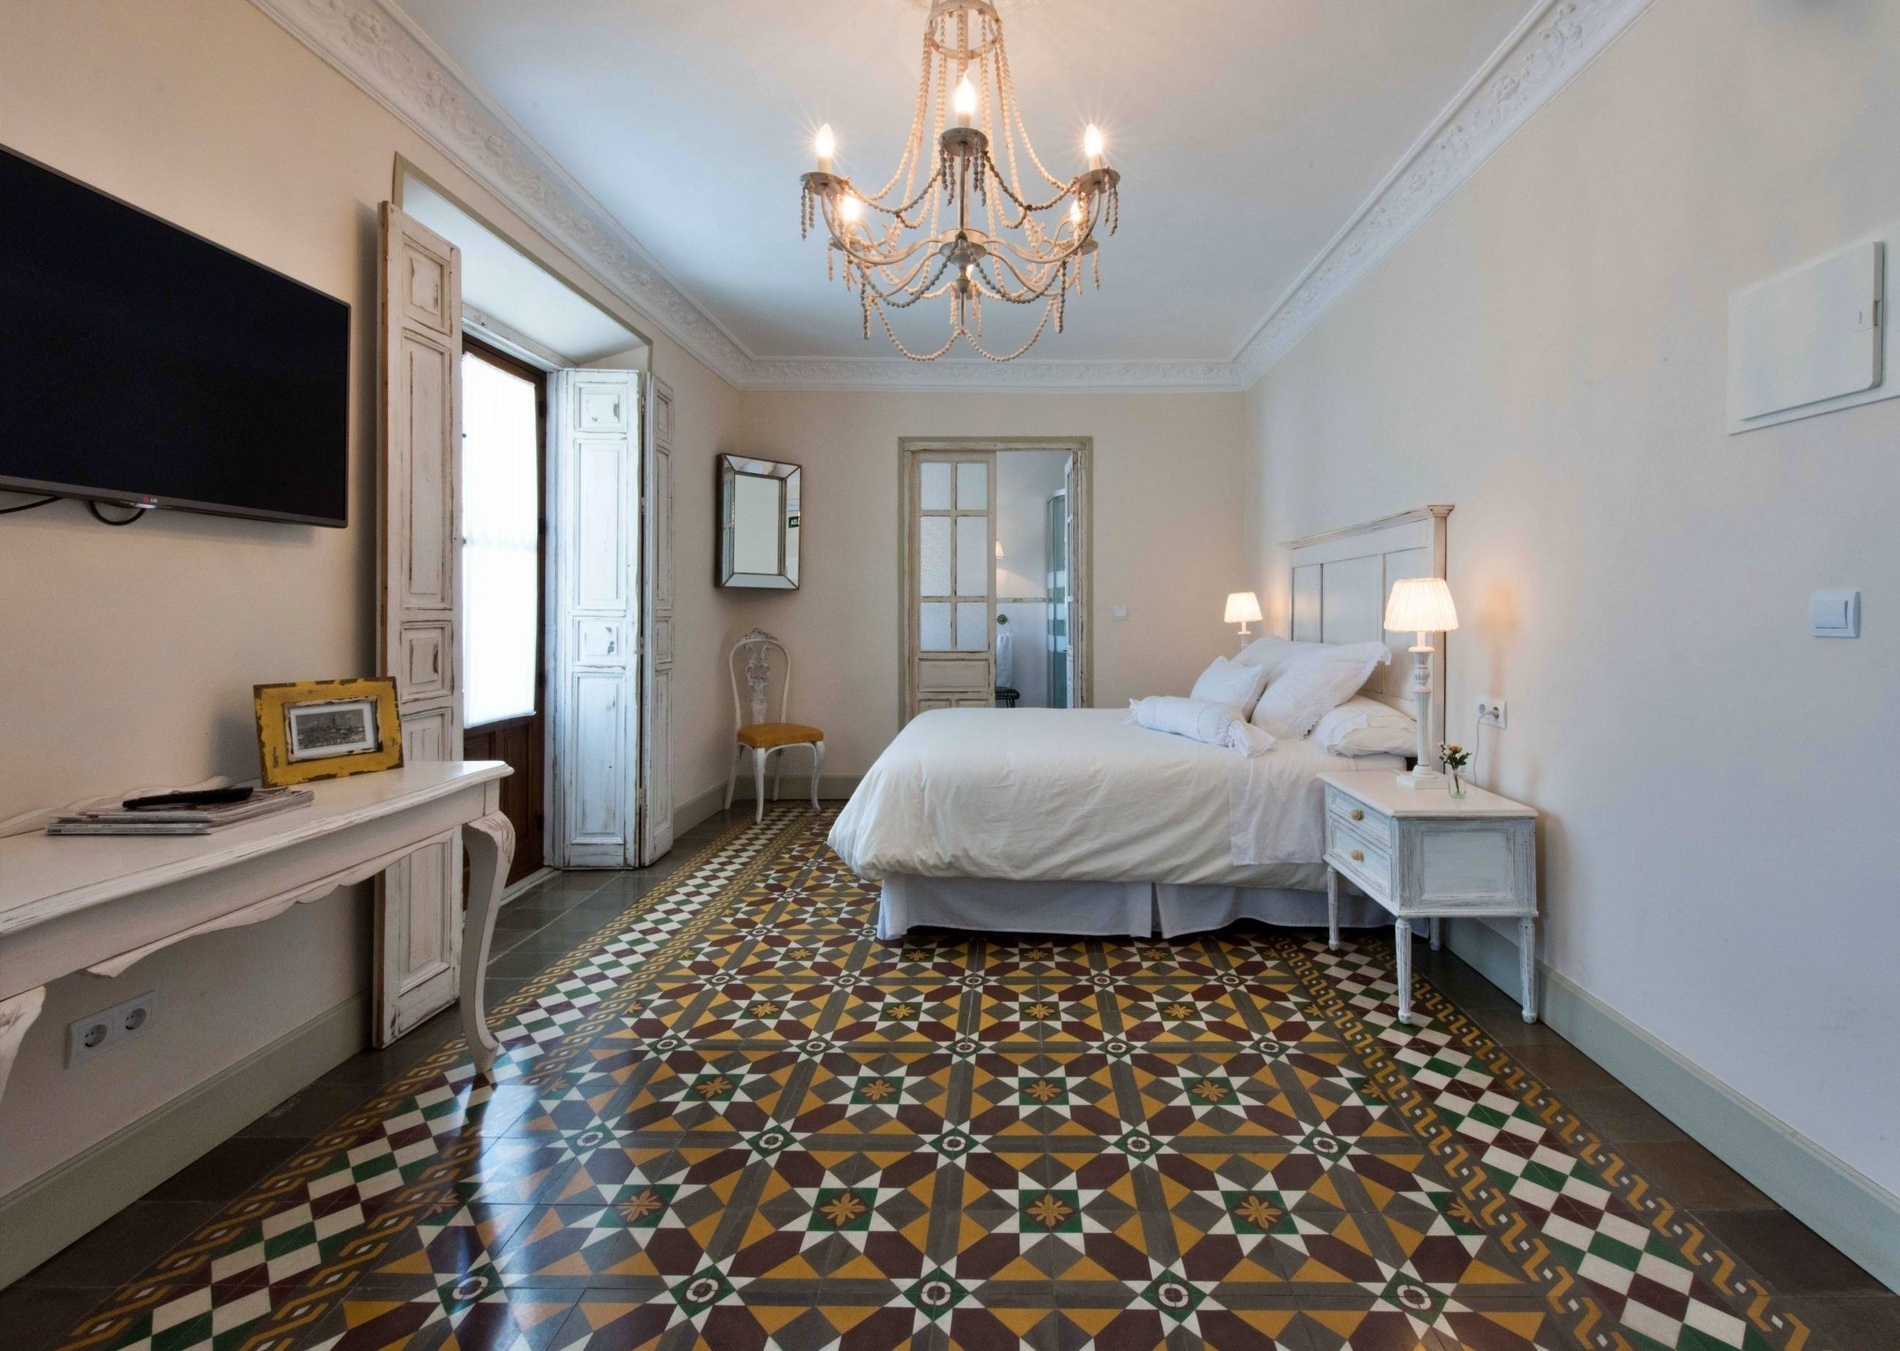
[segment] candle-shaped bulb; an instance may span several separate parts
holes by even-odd
[[[969,126],[978,106],[978,92],[965,71],[954,93],[954,107],[961,125]]]
[[[855,223],[860,219],[863,213],[863,205],[861,201],[855,194],[847,193],[842,196],[839,205],[839,211],[843,220],[848,223]]]
[[[815,149],[818,171],[822,173],[830,173],[836,148],[836,139],[832,129],[828,123],[821,126],[815,138]]]
[[[1071,223],[1079,229],[1085,220],[1085,213],[1082,201],[1078,198],[1072,202],[1070,217]]]
[[[1084,150],[1092,168],[1101,168],[1105,148],[1105,141],[1102,131],[1092,123],[1087,126],[1084,136]]]

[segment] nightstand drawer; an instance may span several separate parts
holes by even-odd
[[[1391,896],[1392,863],[1390,850],[1358,832],[1348,818],[1342,815],[1328,817],[1326,861],[1343,873],[1368,894],[1382,902]]]
[[[1329,818],[1336,818],[1349,830],[1389,850],[1396,844],[1396,835],[1391,818],[1368,808],[1349,796],[1329,786],[1327,790],[1326,805]]]

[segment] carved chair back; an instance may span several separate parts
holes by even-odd
[[[785,722],[791,684],[791,660],[785,647],[770,633],[755,627],[734,645],[729,654],[729,667],[737,728],[742,728],[764,722]],[[774,682],[777,686],[777,710],[773,713],[771,695]]]

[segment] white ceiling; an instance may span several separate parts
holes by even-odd
[[[1071,306],[1067,333],[1042,339],[1037,359],[1227,362],[1530,11],[1539,0],[1017,0],[1003,9],[1019,98],[1045,163],[1075,163],[1084,122],[1102,123],[1122,179],[1122,230],[1102,248],[1103,288]],[[903,362],[881,335],[861,339],[855,298],[826,281],[823,243],[798,237],[798,175],[810,167],[810,133],[827,120],[839,133],[841,170],[878,183],[890,173],[909,123],[925,7],[911,0],[400,0],[407,16],[614,217],[687,295],[754,359],[872,358]],[[939,306],[899,330],[919,344],[937,345],[946,322]],[[1024,316],[985,310],[993,345],[1003,346]]]

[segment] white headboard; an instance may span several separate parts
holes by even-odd
[[[1393,651],[1393,662],[1377,669],[1362,693],[1410,713],[1415,711],[1408,689],[1411,661],[1406,655],[1417,635],[1383,630],[1384,603],[1395,580],[1421,576],[1446,577],[1447,521],[1452,505],[1430,505],[1417,510],[1289,541],[1291,637],[1296,640],[1353,643],[1383,640]],[[1440,734],[1446,726],[1445,634],[1433,640],[1433,723]]]

